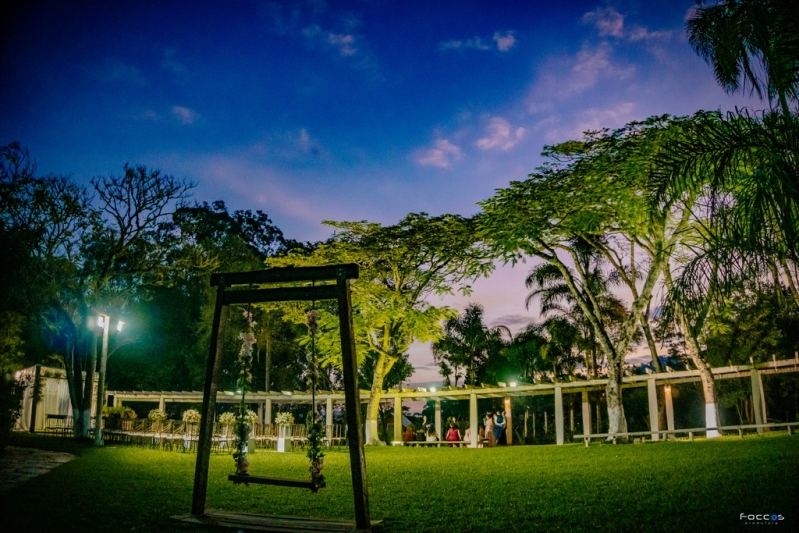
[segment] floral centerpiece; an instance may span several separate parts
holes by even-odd
[[[167,420],[167,416],[165,412],[158,409],[154,409],[149,412],[148,417],[149,420],[155,422],[162,422]]]
[[[197,410],[193,409],[189,409],[184,412],[182,416],[182,420],[187,423],[193,424],[201,422],[201,414]]]
[[[282,426],[285,425],[290,425],[294,424],[294,418],[292,413],[288,412],[281,412],[276,415],[275,420],[275,424]]]
[[[275,420],[275,424],[279,426],[279,437],[291,437],[290,426],[294,423],[294,419],[293,415],[289,412],[281,412],[276,415]]]
[[[236,421],[236,415],[231,412],[227,412],[220,415],[219,420],[220,424],[228,426],[233,425]]]
[[[236,384],[241,393],[241,398],[235,414],[236,421],[235,425],[236,443],[236,449],[233,454],[237,475],[248,475],[249,461],[247,457],[249,440],[252,429],[257,419],[257,415],[246,408],[246,394],[251,389],[250,385],[252,380],[251,368],[253,356],[253,346],[256,342],[256,338],[253,332],[256,323],[253,319],[253,315],[248,308],[243,314],[248,326],[248,331],[239,334],[239,338],[242,344],[238,355],[239,376]]]

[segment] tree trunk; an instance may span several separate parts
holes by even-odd
[[[383,382],[385,377],[392,367],[396,359],[388,356],[384,353],[380,353],[375,367],[370,396],[367,408],[365,431],[365,445],[386,445],[379,437],[378,428],[378,416],[383,387]]]
[[[96,334],[91,337],[92,346],[89,352],[89,357],[86,365],[83,392],[81,400],[80,429],[80,437],[84,438],[88,438],[91,424],[91,413],[94,382],[94,377],[97,360],[97,336]]]
[[[699,371],[703,390],[705,405],[705,423],[707,431],[707,438],[713,438],[721,436],[716,428],[719,427],[717,406],[715,401],[714,380],[710,368],[704,360],[701,355],[698,344],[691,334],[684,328],[686,331],[685,339],[687,348],[692,361]]]
[[[662,366],[657,355],[657,347],[650,327],[648,313],[649,311],[648,306],[646,312],[642,316],[641,322],[643,331],[645,335],[648,347],[649,347],[654,370],[657,373],[663,372]]]
[[[618,433],[626,433],[627,429],[626,418],[624,414],[622,399],[622,386],[621,388],[623,374],[622,370],[624,358],[617,359],[608,354],[608,382],[606,387],[607,409],[609,420],[609,426],[608,433],[611,435]],[[609,436],[608,440],[612,439]]]

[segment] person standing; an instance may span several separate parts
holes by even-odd
[[[506,443],[505,429],[507,426],[507,421],[504,415],[501,410],[497,410],[494,416],[494,438],[497,445]]]
[[[484,419],[485,433],[486,447],[492,447],[496,445],[494,433],[494,418],[491,412],[488,410]]]

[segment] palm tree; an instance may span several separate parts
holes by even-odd
[[[790,114],[788,99],[797,100],[799,84],[799,4],[794,0],[724,0],[716,4],[698,7],[686,23],[690,44],[701,57],[713,67],[716,80],[727,92],[735,92],[749,84],[751,92],[755,92],[760,98],[767,97],[770,103],[776,100],[786,115]]]
[[[510,332],[503,326],[488,328],[483,321],[483,307],[478,304],[469,304],[461,315],[450,319],[445,324],[445,337],[433,344],[433,358],[439,366],[446,383],[450,384],[449,375],[454,374],[456,387],[461,374],[457,371],[461,368],[468,369],[470,385],[474,386],[476,382],[476,368],[482,366],[492,352],[496,351],[502,342],[501,336],[503,332]]]
[[[533,268],[525,280],[526,287],[531,290],[524,303],[528,309],[530,305],[537,297],[540,301],[540,314],[544,317],[557,317],[568,322],[579,334],[579,338],[575,341],[578,348],[586,354],[585,360],[590,374],[596,378],[598,374],[597,354],[599,347],[593,327],[579,306],[558,268],[550,263],[544,263]],[[583,287],[584,292],[590,290],[597,298],[603,322],[609,331],[613,332],[616,328],[627,316],[627,311],[622,301],[608,290],[615,279],[605,275],[601,269],[600,258],[584,240],[575,240],[572,245],[584,271],[590,273],[587,283],[591,287]]]

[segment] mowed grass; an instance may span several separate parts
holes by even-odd
[[[779,513],[787,519],[768,529],[796,530],[799,507],[799,436],[786,434],[739,439],[725,438],[712,441],[648,443],[643,445],[574,445],[469,449],[367,448],[366,457],[372,519],[383,519],[382,532],[400,532],[672,531],[723,531],[752,529],[738,518],[741,513]],[[127,531],[131,532],[208,531],[212,529],[170,521],[170,515],[189,513],[196,455],[117,445],[99,449],[68,439],[16,435],[11,444],[76,453],[79,458],[23,484],[0,497],[0,530],[17,532],[62,531]],[[324,466],[328,487],[315,495],[302,489],[232,484],[225,480],[234,467],[230,455],[212,455],[207,508],[276,514],[350,519],[354,517],[348,451],[328,451]],[[306,479],[308,464],[303,452],[284,454],[260,451],[251,456],[252,474]]]

